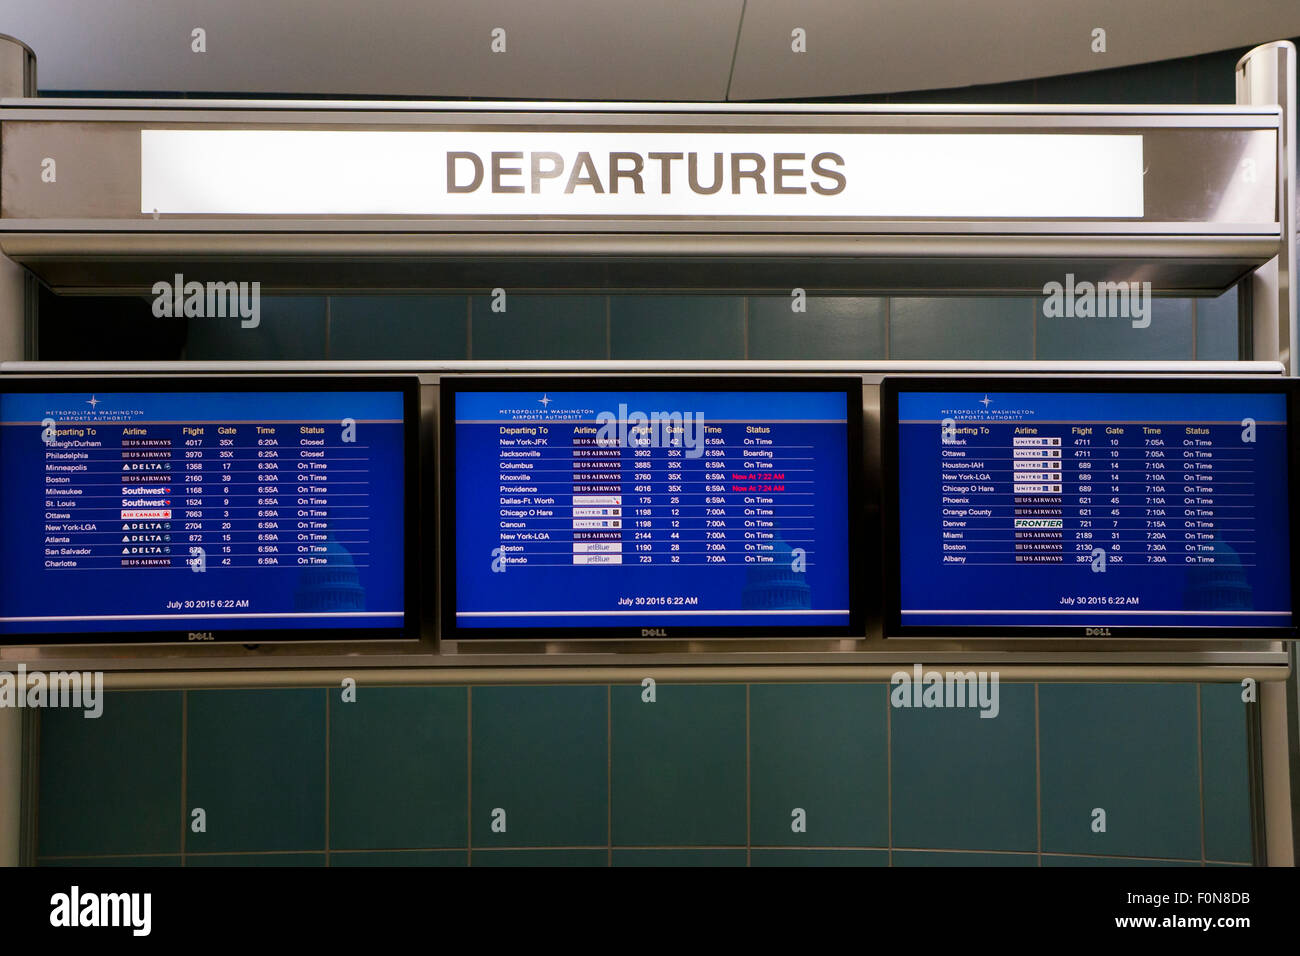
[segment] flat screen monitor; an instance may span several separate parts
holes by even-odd
[[[860,636],[862,624],[858,578],[862,387],[861,378],[795,377],[445,377],[441,391],[443,638],[643,639],[712,636]]]
[[[911,378],[886,378],[882,395],[885,636],[1293,638],[1296,517],[1288,495],[1296,465],[1292,424],[1297,398],[1290,379]]]
[[[415,377],[232,376],[220,378],[174,377],[0,378],[0,643],[76,643],[321,641],[348,638],[408,639],[418,637],[413,599],[417,388]]]

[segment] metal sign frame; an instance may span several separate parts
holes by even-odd
[[[387,290],[510,288],[516,290],[811,288],[821,292],[1036,292],[1046,280],[1073,271],[1108,280],[1142,278],[1159,292],[1220,293],[1273,257],[1283,232],[1278,197],[1284,120],[1278,105],[1143,107],[1048,106],[1030,107],[811,105],[552,104],[0,99],[0,250],[62,292],[143,292],[163,272],[184,261],[228,278],[260,278],[268,291],[380,288]],[[1143,219],[797,218],[784,217],[402,216],[150,216],[140,212],[140,131],[145,128],[210,129],[625,131],[692,133],[797,133],[815,145],[819,133],[1144,133],[1147,205]],[[60,156],[58,192],[41,182],[42,161]]]
[[[421,641],[413,643],[379,641],[197,646],[130,644],[45,645],[0,648],[0,659],[67,668],[111,670],[172,669],[199,666],[238,669],[273,667],[314,668],[347,665],[358,668],[467,666],[638,665],[704,664],[723,667],[755,664],[860,665],[939,659],[957,662],[996,659],[1010,664],[1184,666],[1285,667],[1287,645],[1276,640],[1243,638],[1230,640],[981,638],[977,643],[938,639],[884,640],[879,607],[868,607],[865,638],[749,638],[605,640],[526,639],[457,641],[440,639],[438,613],[442,606],[441,575],[424,574]],[[623,378],[677,376],[753,378],[760,383],[767,375],[860,377],[863,383],[861,470],[865,476],[863,525],[869,565],[880,525],[880,382],[886,375],[956,373],[1040,378],[1064,374],[1107,379],[1157,377],[1190,381],[1227,374],[1265,381],[1283,374],[1278,363],[1230,362],[927,363],[886,361],[871,363],[827,362],[574,362],[374,362],[0,363],[0,376],[40,374],[56,389],[61,378],[120,377],[129,382],[142,375],[182,382],[191,375],[242,377],[277,375],[418,373],[420,381],[420,452],[424,479],[418,522],[423,542],[420,555],[424,568],[442,568],[444,561],[437,533],[438,491],[446,479],[438,450],[439,384],[444,375],[485,374],[504,377],[618,376]]]
[[[779,221],[652,223],[638,230],[605,222],[441,222],[433,229],[406,219],[345,222],[80,215],[0,219],[0,359],[23,358],[34,274],[61,293],[142,292],[178,263],[229,280],[254,269],[268,291],[387,289],[529,290],[784,290],[799,287],[818,293],[1035,293],[1047,279],[1088,271],[1095,280],[1149,279],[1157,293],[1214,295],[1242,280],[1252,363],[1033,363],[944,367],[944,363],[825,364],[826,371],[861,373],[869,388],[886,371],[1100,374],[1294,374],[1296,330],[1295,47],[1283,41],[1254,49],[1237,65],[1238,105],[1231,107],[1056,107],[446,103],[289,101],[28,100],[35,90],[8,85],[0,102],[0,145],[17,144],[16,123],[64,124],[96,169],[113,157],[92,148],[115,126],[138,130],[144,124],[264,126],[290,123],[392,128],[437,124],[556,128],[586,121],[626,129],[658,122],[702,130],[730,123],[757,130],[842,127],[1033,130],[1264,131],[1275,138],[1275,214],[1268,223],[1212,223],[1024,222],[796,223]],[[649,669],[661,680],[884,680],[903,661],[997,664],[1008,680],[1259,680],[1260,777],[1267,859],[1273,863],[1293,862],[1292,801],[1300,795],[1300,707],[1292,647],[1137,647],[1013,649],[948,641],[902,648],[656,648],[654,653],[569,653],[563,648],[505,648],[493,655],[422,646],[413,654],[372,645],[364,656],[312,655],[301,648],[190,648],[87,655],[81,647],[0,649],[0,665],[104,668],[114,687],[318,685],[360,672],[377,683],[636,680]],[[375,363],[374,368],[422,372],[422,416],[433,421],[437,374],[455,364]],[[12,760],[0,785],[0,838],[16,831],[19,766]],[[119,201],[133,168],[119,156],[119,181],[85,180],[85,196]],[[0,154],[0,203],[30,190]],[[765,363],[693,363],[697,371],[761,374]],[[178,364],[175,371],[238,374],[250,369],[242,363]],[[0,714],[0,751],[11,755],[19,738],[13,714]],[[107,372],[90,364],[67,368],[0,364],[0,372]],[[542,363],[514,363],[475,371],[554,371]],[[269,363],[265,371],[312,371],[314,364]],[[623,363],[597,363],[601,371],[637,371]],[[11,858],[11,847],[0,839],[0,863]],[[114,365],[115,373],[146,370],[133,365]],[[872,406],[864,402],[871,448]]]

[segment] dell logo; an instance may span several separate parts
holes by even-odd
[[[215,640],[213,632],[187,632],[187,639],[190,641],[211,641]]]
[[[667,637],[667,630],[662,628],[643,628],[641,631],[641,637]]]
[[[1085,634],[1090,637],[1094,636],[1105,637],[1111,636],[1111,629],[1106,627],[1092,628],[1090,627],[1085,629]]]

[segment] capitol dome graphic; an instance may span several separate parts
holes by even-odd
[[[778,530],[773,543],[775,549],[761,553],[774,559],[769,563],[758,563],[747,565],[747,579],[743,590],[741,606],[746,610],[799,610],[811,608],[811,589],[806,579],[806,573],[795,571],[792,566],[794,558],[793,549],[783,538]]]
[[[1189,564],[1185,580],[1184,610],[1227,611],[1248,610],[1254,608],[1253,591],[1238,553],[1216,532],[1211,552],[1203,555],[1213,558],[1213,563]]]
[[[326,538],[325,564],[302,566],[294,596],[295,610],[301,612],[327,612],[360,611],[365,609],[365,592],[352,556],[348,550],[336,540],[331,531]]]

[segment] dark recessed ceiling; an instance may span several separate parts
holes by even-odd
[[[884,93],[994,83],[1114,67],[1222,50],[1300,35],[1300,3],[1295,0],[1165,0],[713,0],[244,0],[0,0],[0,31],[27,42],[37,53],[40,90],[624,100],[756,100]],[[205,30],[206,52],[191,52],[191,33]],[[1106,52],[1093,52],[1092,30],[1106,30]],[[805,31],[806,53],[792,52],[792,30]],[[505,52],[491,51],[493,29],[505,29]]]

